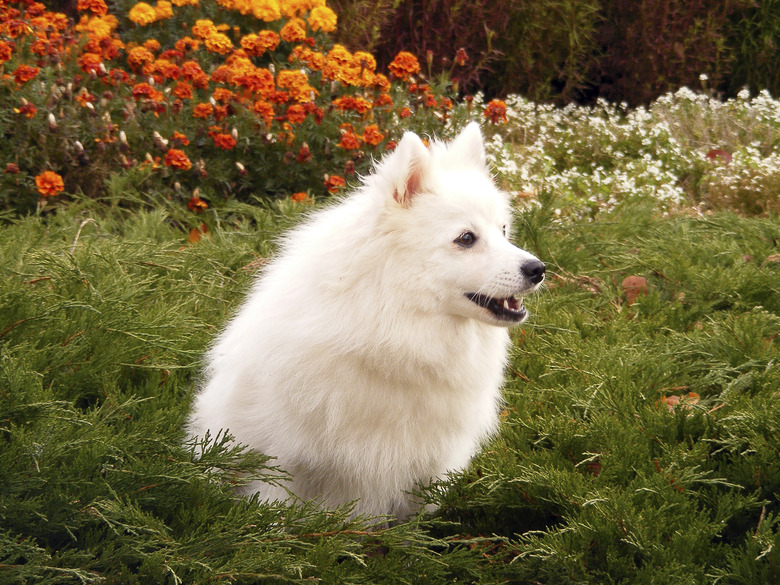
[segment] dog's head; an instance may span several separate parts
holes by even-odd
[[[413,133],[406,133],[393,153],[381,162],[373,179],[384,195],[385,216],[384,231],[394,242],[394,249],[410,268],[405,274],[411,292],[428,295],[438,310],[500,326],[508,326],[522,322],[527,316],[522,297],[537,290],[544,280],[545,266],[538,258],[512,244],[509,240],[512,216],[508,195],[496,187],[487,167],[482,135],[477,124],[472,122],[450,143],[434,142],[428,147]]]

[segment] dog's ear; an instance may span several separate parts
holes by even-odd
[[[393,199],[403,207],[408,207],[411,203],[412,198],[420,191],[424,176],[429,163],[430,152],[420,138],[414,133],[406,132],[398,144],[392,156],[394,165],[392,169]]]
[[[466,165],[477,165],[482,167],[486,166],[486,156],[484,146],[483,139],[479,125],[475,122],[470,122],[461,132],[448,146],[448,155],[454,160]]]

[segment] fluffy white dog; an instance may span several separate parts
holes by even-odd
[[[195,437],[228,429],[236,441],[277,459],[275,463],[292,476],[284,487],[258,481],[245,488],[267,500],[286,500],[291,494],[332,508],[355,500],[355,514],[407,516],[419,506],[409,492],[466,466],[479,447],[497,428],[500,393],[509,340],[507,327],[522,322],[527,316],[521,297],[536,290],[544,278],[544,263],[508,242],[511,217],[508,196],[496,188],[487,169],[482,137],[477,124],[471,124],[449,144],[434,141],[428,149],[417,135],[408,132],[354,194],[317,213],[284,239],[277,259],[265,269],[246,301],[209,351],[205,381],[196,398],[188,432]]]

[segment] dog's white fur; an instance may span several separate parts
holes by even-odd
[[[249,297],[208,353],[205,383],[197,395],[188,430],[193,437],[228,429],[236,441],[277,459],[275,463],[293,477],[284,488],[261,481],[250,484],[246,490],[268,500],[289,499],[289,493],[333,507],[356,500],[354,514],[408,516],[417,506],[409,491],[466,466],[483,441],[496,432],[502,380],[509,340],[507,323],[463,295],[470,292],[501,298],[532,292],[538,285],[522,273],[520,265],[537,259],[507,241],[511,214],[507,195],[496,188],[487,170],[481,132],[473,123],[448,145],[434,141],[428,149],[416,135],[408,133],[354,194],[316,214],[284,239],[279,255],[258,280]],[[477,240],[469,247],[455,241],[465,232],[473,233]]]

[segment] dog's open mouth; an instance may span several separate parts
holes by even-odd
[[[495,298],[476,293],[466,293],[466,297],[475,303],[491,312],[494,316],[500,320],[512,322],[520,322],[526,318],[527,312],[524,306],[522,297]]]

